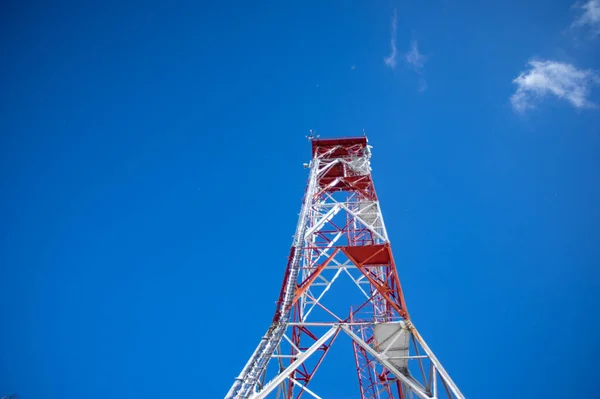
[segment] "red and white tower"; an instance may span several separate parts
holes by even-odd
[[[371,152],[366,136],[336,139],[312,139],[312,159],[309,165],[310,174],[273,321],[258,346],[226,395],[225,399],[299,398],[304,395],[320,399],[319,392],[312,390],[310,384],[337,338],[344,334],[350,337],[353,349],[360,397],[365,399],[412,398],[465,398],[411,322],[371,174],[370,162]],[[334,286],[343,279],[349,280],[352,291],[335,292]]]

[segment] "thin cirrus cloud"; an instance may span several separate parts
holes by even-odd
[[[417,41],[413,41],[409,52],[404,55],[404,61],[408,64],[420,75],[419,84],[419,92],[423,92],[427,89],[427,85],[423,77],[422,70],[426,61],[426,57],[419,52]],[[390,53],[384,60],[385,65],[393,69],[397,67],[398,52],[397,45],[397,9],[394,9],[392,21],[392,32],[390,40],[390,46],[391,48]]]
[[[425,64],[426,57],[419,52],[419,42],[413,40],[410,46],[410,50],[404,57],[407,63],[414,68],[417,72],[421,73]]]
[[[405,55],[405,59],[407,63],[413,67],[419,73],[422,69],[427,58],[419,52],[418,46],[418,42],[416,40],[411,43],[411,50]]]
[[[600,0],[589,0],[582,5],[574,5],[574,7],[580,8],[582,11],[580,15],[576,18],[572,24],[572,28],[573,27],[589,28],[594,36],[600,34]]]
[[[394,12],[392,22],[392,33],[390,41],[391,51],[389,56],[384,58],[384,63],[391,68],[395,70],[397,63],[397,48],[396,44],[397,28],[397,9],[394,9]]]
[[[546,97],[553,96],[566,101],[576,108],[594,108],[598,106],[590,101],[588,97],[592,86],[600,83],[600,77],[595,71],[578,69],[570,64],[547,60],[548,61],[532,61],[528,63],[528,68],[512,81],[517,87],[516,91],[511,97],[511,103],[514,110],[521,113],[536,107],[536,104]]]
[[[404,58],[407,63],[420,75],[419,84],[419,92],[424,92],[427,88],[427,84],[423,76],[422,71],[427,57],[420,53],[418,47],[418,43],[415,39],[411,44],[411,48],[409,52],[405,54]]]

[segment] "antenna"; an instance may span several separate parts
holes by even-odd
[[[311,141],[316,138],[318,139],[321,136],[315,132],[311,129],[309,131],[309,135],[305,137],[310,141]]]

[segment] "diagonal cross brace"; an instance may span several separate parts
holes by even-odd
[[[333,325],[326,333],[304,352],[297,356],[296,360],[269,382],[264,387],[261,391],[250,397],[250,399],[263,399],[282,382],[287,378],[305,361],[339,330],[340,326],[338,325]]]
[[[381,357],[377,351],[376,351],[349,328],[343,324],[341,327],[343,331],[351,337],[354,342],[355,342],[375,358],[376,361],[388,369],[393,375],[399,379],[416,394],[422,399],[432,399],[421,387],[408,377],[398,371],[392,363]]]

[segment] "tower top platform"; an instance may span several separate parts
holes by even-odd
[[[357,145],[363,148],[367,146],[367,136],[357,136],[355,137],[333,138],[321,138],[312,140],[312,154],[313,158],[317,153],[323,153],[336,146],[340,146],[340,154],[334,154],[337,155],[342,155],[345,153],[344,148],[346,148]]]

